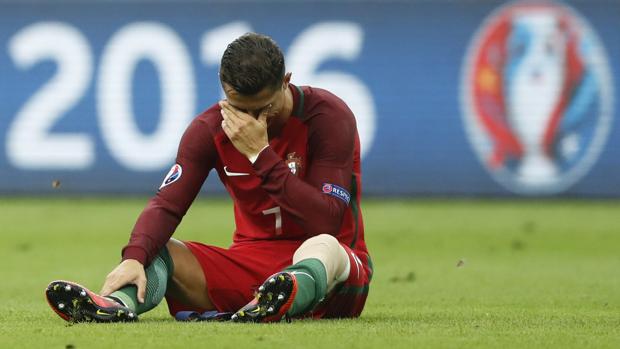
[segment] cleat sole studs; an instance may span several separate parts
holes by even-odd
[[[263,292],[265,288],[263,285],[261,285],[258,290],[259,292]]]
[[[271,284],[274,284],[276,280],[274,279],[276,278],[270,278],[268,282]]]
[[[269,307],[267,310],[268,313],[273,313],[274,312],[274,308],[273,307]]]
[[[62,310],[63,309],[65,308],[65,304],[63,303],[58,303],[58,309]]]
[[[283,295],[282,293],[278,295],[277,299],[281,301],[282,300],[285,298],[284,293]]]
[[[86,295],[86,294],[85,290],[81,290],[80,292],[80,296],[85,297]]]
[[[71,291],[71,286],[67,284],[67,285],[64,287],[65,291],[69,292],[67,291]]]

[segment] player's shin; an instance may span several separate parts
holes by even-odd
[[[291,316],[295,316],[302,315],[313,309],[326,295],[327,291],[327,275],[325,267],[319,259],[309,258],[300,261],[287,268],[286,271],[294,273],[297,284],[297,291],[291,307],[287,313]]]
[[[291,307],[287,313],[291,316],[301,315],[313,309],[334,287],[347,279],[349,275],[350,266],[348,254],[335,237],[327,234],[320,234],[305,241],[296,251],[293,257],[293,265],[287,268],[286,270],[295,274],[298,289]]]
[[[163,299],[165,295],[168,283],[173,274],[174,268],[173,262],[167,248],[165,246],[145,270],[147,281],[144,303],[139,303],[137,295],[137,287],[133,285],[126,286],[112,293],[109,297],[121,301],[124,305],[133,310],[138,314],[141,314],[155,308]]]

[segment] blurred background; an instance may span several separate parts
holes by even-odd
[[[222,51],[230,41],[249,30],[271,35],[283,49],[294,84],[324,87],[342,97],[356,114],[363,152],[364,192],[378,196],[535,196],[614,197],[620,196],[620,129],[618,125],[618,82],[620,1],[612,1],[366,1],[0,1],[0,194],[40,195],[60,189],[66,194],[120,193],[153,194],[174,161],[179,138],[192,118],[222,97],[217,71]],[[211,193],[224,194],[218,179],[211,175],[205,187]]]
[[[113,332],[107,327],[65,326],[49,309],[41,292],[52,279],[75,280],[96,291],[118,260],[135,220],[174,163],[179,139],[191,119],[223,97],[217,71],[225,45],[248,30],[271,35],[281,46],[294,84],[318,86],[333,91],[347,102],[356,115],[363,153],[363,210],[366,238],[376,268],[366,308],[360,321],[302,323],[288,327],[261,327],[244,329],[244,339],[253,338],[269,347],[288,345],[287,338],[303,338],[308,347],[440,347],[541,347],[620,347],[619,209],[620,199],[620,95],[620,0],[528,1],[505,2],[488,0],[334,1],[174,1],[0,0],[0,254],[3,258],[0,323],[0,342],[2,347],[110,347],[114,345],[168,348],[214,342],[219,347],[239,347],[238,331],[211,325],[207,331],[175,324],[162,306],[141,318],[142,325]],[[228,247],[234,227],[232,204],[215,174],[209,175],[202,194],[175,233],[176,238]]]

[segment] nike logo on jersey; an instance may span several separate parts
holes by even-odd
[[[233,172],[229,172],[226,165],[225,167],[224,165],[224,171],[227,176],[232,176],[230,177],[237,176],[243,176],[250,175],[250,173]]]

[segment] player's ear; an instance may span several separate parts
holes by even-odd
[[[292,74],[293,73],[289,72],[285,74],[283,81],[283,86],[282,86],[284,90],[287,89],[291,79]]]

